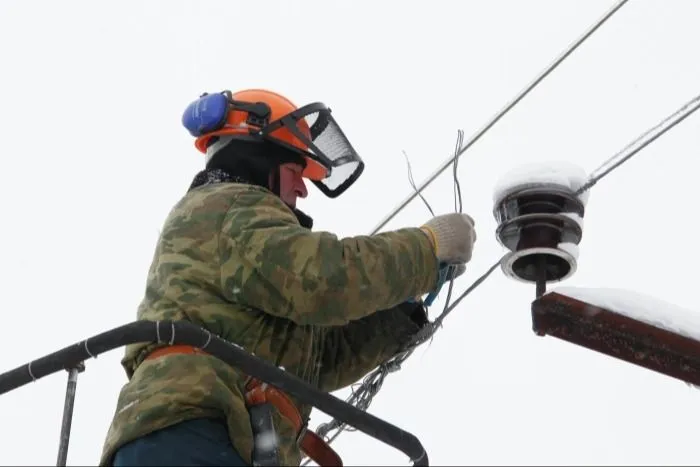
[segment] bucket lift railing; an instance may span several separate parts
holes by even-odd
[[[84,370],[84,360],[129,344],[144,342],[166,343],[170,345],[182,344],[199,347],[245,373],[268,383],[327,414],[400,451],[408,456],[415,466],[429,466],[428,456],[417,437],[328,393],[321,391],[292,374],[285,371],[233,344],[191,323],[184,321],[136,321],[94,336],[30,362],[0,375],[0,395],[46,376],[64,370],[69,372],[57,462],[59,466],[65,465],[67,454],[78,373]]]

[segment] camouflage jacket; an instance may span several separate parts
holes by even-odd
[[[163,228],[148,276],[145,295],[138,309],[138,320],[187,320],[239,345],[329,393],[353,383],[397,352],[400,345],[420,327],[396,306],[408,298],[427,293],[436,285],[438,264],[427,236],[417,228],[339,239],[329,232],[314,232],[302,227],[290,209],[276,196],[261,187],[237,183],[205,185],[188,192],[171,211]],[[211,355],[171,355],[144,361],[145,355],[157,346],[154,342],[128,345],[122,364],[129,379],[120,392],[114,417],[106,438],[100,465],[110,465],[115,452],[121,445],[151,432],[188,419],[200,417],[225,417],[234,447],[249,463],[252,451],[252,432],[242,393],[246,376]],[[282,444],[280,448],[282,465],[299,465],[301,459],[292,426],[275,411],[275,422]],[[306,421],[313,408],[292,398]]]

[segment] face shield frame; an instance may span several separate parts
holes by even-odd
[[[311,180],[317,188],[329,198],[336,198],[346,191],[363,173],[365,165],[361,158],[354,149],[340,127],[331,114],[331,109],[321,102],[315,102],[303,106],[262,127],[260,134],[264,137],[295,151],[317,162],[327,169],[327,176],[322,180]],[[310,150],[303,150],[293,145],[275,138],[271,133],[283,128],[287,129]],[[340,173],[340,169],[351,164],[356,164],[352,172],[334,187],[328,183],[334,175]],[[297,126],[302,120],[309,129],[310,137]],[[306,118],[314,114],[318,114],[312,123],[307,122]],[[332,152],[340,152],[340,154],[329,154]]]

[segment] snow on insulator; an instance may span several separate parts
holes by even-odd
[[[558,282],[568,278],[576,271],[579,247],[583,232],[583,221],[588,195],[587,191],[579,195],[575,192],[587,181],[587,175],[580,167],[564,162],[547,162],[522,166],[505,174],[498,182],[494,191],[494,204],[493,213],[498,225],[496,232],[499,242],[511,252],[504,257],[501,263],[502,270],[509,277],[523,282],[540,283]]]

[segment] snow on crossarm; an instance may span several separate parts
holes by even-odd
[[[628,290],[611,288],[587,288],[566,286],[553,289],[548,293],[553,292],[573,298],[637,320],[659,328],[673,332],[695,340],[700,341],[700,312],[684,308],[644,294]]]
[[[700,313],[639,293],[627,290],[607,288],[556,287],[535,300],[532,305],[533,329],[539,336],[552,336],[563,340],[651,370],[696,386],[700,386]]]

